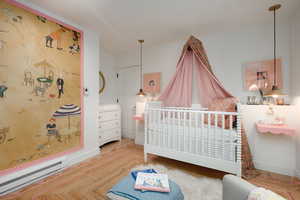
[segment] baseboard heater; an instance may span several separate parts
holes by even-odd
[[[42,164],[38,167],[33,167],[30,169],[26,169],[17,173],[19,175],[9,175],[3,178],[0,178],[0,196],[2,196],[18,190],[28,185],[38,181],[44,178],[54,174],[57,173],[63,169],[63,159],[56,160],[58,159],[51,161],[50,161],[44,164]]]

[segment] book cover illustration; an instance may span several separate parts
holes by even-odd
[[[135,189],[142,190],[154,191],[161,192],[170,192],[168,177],[166,174],[162,174],[146,173],[139,172],[137,176],[137,177],[135,185]]]

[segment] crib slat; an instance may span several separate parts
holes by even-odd
[[[218,125],[218,115],[216,114],[214,114],[214,132],[213,143],[214,147],[213,152],[214,155],[212,155],[216,158],[217,158],[219,149],[219,144],[217,140],[217,133],[218,129],[217,131]]]
[[[186,120],[187,120],[186,116],[186,112],[184,112],[184,117],[183,115],[184,120],[183,118],[183,125],[184,123],[183,128],[183,149],[184,153],[186,150]]]
[[[171,111],[168,111],[167,124],[168,122],[167,135],[167,146],[170,150],[171,146],[170,145],[171,143],[171,136],[170,138],[172,124],[171,123]]]
[[[208,150],[208,156],[211,157],[211,138],[210,140],[211,136],[211,115],[212,114],[208,113],[208,123],[207,136],[207,140],[208,146],[207,144]]]
[[[181,140],[182,142],[181,137],[180,135],[183,130],[179,129],[183,126],[179,123],[181,122],[183,118],[182,113],[178,111],[177,114],[178,119],[177,120],[177,128],[176,130],[177,134],[176,132],[177,138],[177,147],[178,151],[181,151]]]
[[[152,116],[152,111],[151,109],[147,111],[147,115],[148,113],[147,117],[145,114],[145,136],[148,138],[147,141],[145,139],[145,144],[151,144],[151,132],[150,134],[151,127],[150,127]]]
[[[195,154],[199,154],[199,141],[200,143],[199,138],[199,133],[198,135],[199,131],[197,134],[197,130],[201,129],[200,130],[200,134],[202,132],[201,127],[199,125],[199,114],[197,113],[195,113],[195,126],[194,130],[195,146]]]
[[[162,134],[161,133],[161,138],[160,138],[161,140],[160,147],[163,147],[164,149],[165,145],[165,140],[166,130],[166,126],[168,126],[166,123],[166,112],[168,111],[164,111],[162,112],[163,116],[163,121],[162,119],[163,127],[162,125],[163,129]]]
[[[172,130],[171,134],[172,140],[172,146],[171,148],[175,150],[176,148],[176,140],[175,136],[177,135],[175,135],[176,127],[176,123],[175,125],[176,121],[175,122],[176,118],[176,115],[175,117],[176,112],[174,111],[171,113],[173,114],[172,121]]]
[[[231,133],[229,138],[230,142],[229,152],[230,158],[230,160],[234,161],[235,157],[235,147],[234,143],[233,143],[235,139],[234,135],[232,131],[233,129],[232,125],[233,121],[233,117],[234,116],[230,115],[229,120],[229,129]]]
[[[189,152],[192,153],[192,139],[194,138],[192,132],[193,128],[192,127],[192,122],[193,114],[191,111],[189,114]]]
[[[157,146],[159,146],[160,142],[160,135],[162,131],[162,124],[161,119],[162,121],[161,116],[161,111],[158,111],[157,114],[157,118],[159,122],[159,128],[157,134]]]
[[[221,151],[222,155],[222,158],[225,159],[225,144],[224,135],[226,134],[225,131],[225,116],[223,113],[222,118],[222,136],[221,134],[222,140],[221,140],[222,142],[221,146],[222,144],[222,153]]]
[[[230,116],[229,119],[230,117],[229,122],[229,129],[232,130],[233,128],[233,116],[231,114]]]
[[[201,143],[201,155],[204,155],[204,126],[205,114],[203,113],[201,113],[201,132],[200,130],[201,134],[201,139],[200,137],[201,141],[200,140]]]
[[[238,171],[237,172],[237,176],[241,177],[242,175],[242,161],[241,159],[242,151],[241,147],[242,149],[242,135],[241,131],[242,133],[241,120],[242,120],[241,117],[242,117],[241,114],[238,114],[237,117],[237,148],[236,161],[239,167]],[[239,111],[239,108],[238,109]]]

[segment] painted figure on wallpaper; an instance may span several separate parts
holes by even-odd
[[[14,22],[18,22],[18,23],[22,22],[23,17],[19,15],[17,15],[14,11],[13,13],[12,9],[8,8],[2,8],[2,11],[6,17],[7,17]]]
[[[57,50],[63,50],[62,46],[61,45],[61,40],[62,34],[66,32],[67,31],[63,28],[61,28],[53,32],[46,36],[46,47],[51,48],[53,48],[52,44],[54,40],[55,42],[56,40],[57,47],[56,45]]]
[[[80,52],[80,48],[78,44],[74,44],[71,46],[69,46],[70,51],[69,49],[69,51],[71,54],[75,54]]]
[[[7,134],[9,131],[9,127],[3,127],[5,128],[0,128],[0,144],[2,144],[6,141],[7,135]]]
[[[29,71],[25,71],[24,74],[24,85],[27,86],[34,87],[34,85],[35,81],[31,72]]]
[[[54,22],[41,14],[34,13],[18,7],[6,1],[0,1],[0,39],[1,43],[0,47],[0,113],[6,113],[0,115],[0,176],[7,173],[9,169],[16,167],[20,169],[30,162],[69,152],[72,152],[82,147],[80,126],[81,122],[80,107],[76,106],[70,110],[64,110],[56,116],[52,116],[59,108],[71,101],[74,105],[81,105],[81,94],[80,90],[81,82],[81,56],[79,48],[81,45],[81,33],[77,30],[58,22]],[[70,53],[69,47],[75,44],[73,49],[74,53]],[[51,145],[47,144],[51,139]],[[58,52],[56,49],[63,50]]]
[[[5,47],[6,43],[4,40],[0,40],[0,49],[3,49]]]
[[[72,30],[73,36],[73,40],[74,42],[78,42],[80,37],[80,34],[76,31]]]
[[[55,122],[56,120],[53,118],[52,118],[48,121],[50,122],[46,125],[48,140],[48,144],[50,144],[50,139],[51,137],[55,137],[58,141],[61,141],[58,129],[57,130],[57,126]]]
[[[64,94],[64,80],[62,78],[58,78],[56,82],[58,91],[58,98],[61,98],[61,95]]]
[[[41,16],[37,16],[37,19],[43,23],[46,23],[47,21],[47,19],[46,18]]]
[[[72,55],[80,52],[80,46],[78,42],[79,42],[80,34],[76,31],[72,31],[73,35],[73,39],[74,43],[70,46],[69,47],[69,53],[73,54]]]
[[[4,85],[0,85],[0,98],[4,98],[5,94],[5,93],[8,89],[8,87]]]

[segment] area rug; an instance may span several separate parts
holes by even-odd
[[[169,179],[170,179],[175,182],[180,186],[185,198],[185,200],[194,200],[198,199],[205,200],[222,200],[222,181],[219,179],[215,179],[203,176],[197,175],[193,175],[181,170],[175,169],[169,169],[162,165],[154,165],[148,164],[150,165],[140,165],[133,168],[132,170],[150,169],[154,169],[159,173],[164,173],[168,175]]]

